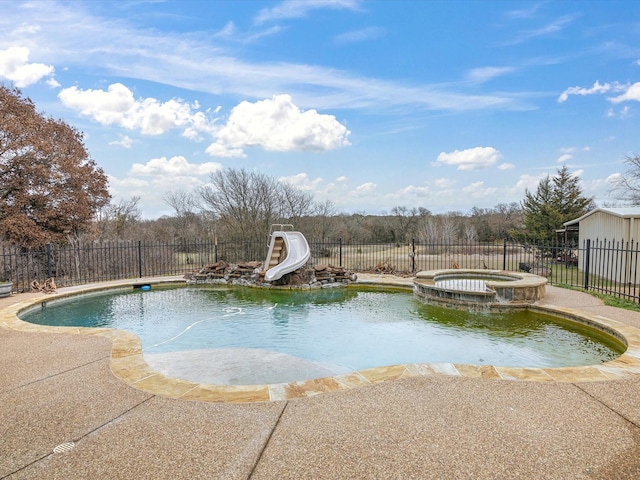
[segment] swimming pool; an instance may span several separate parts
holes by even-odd
[[[616,358],[623,350],[621,344],[603,333],[547,315],[524,310],[506,313],[482,314],[425,305],[408,291],[355,287],[308,291],[228,287],[154,287],[150,290],[130,289],[96,293],[50,302],[19,314],[22,320],[37,324],[116,328],[131,331],[141,338],[145,361],[162,373],[193,381],[233,385],[280,383],[337,375],[369,368],[406,363],[452,363],[522,367],[549,367],[597,364]]]

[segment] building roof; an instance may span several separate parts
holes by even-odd
[[[633,206],[629,207],[620,207],[606,208],[604,207],[595,209],[576,219],[568,221],[563,223],[564,226],[567,227],[571,225],[579,224],[582,220],[598,212],[604,213],[623,218],[640,218],[640,206]]]

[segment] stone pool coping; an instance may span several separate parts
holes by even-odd
[[[106,337],[112,340],[111,369],[115,376],[135,388],[152,394],[170,398],[211,402],[262,402],[295,399],[359,387],[404,378],[431,376],[450,376],[515,381],[556,382],[594,382],[626,378],[640,373],[640,329],[604,316],[591,314],[576,309],[544,304],[535,304],[528,307],[536,311],[556,315],[569,320],[595,327],[614,337],[627,346],[627,350],[619,357],[611,361],[596,365],[572,367],[540,368],[521,368],[449,363],[423,364],[404,364],[366,369],[339,376],[279,384],[237,386],[205,384],[169,377],[151,368],[144,360],[140,341],[135,334],[120,330],[79,327],[55,327],[30,324],[19,319],[17,315],[24,310],[47,301],[85,293],[144,284],[184,283],[183,279],[176,277],[131,280],[64,288],[53,294],[25,298],[0,309],[0,327],[26,332],[56,333],[94,335]],[[375,285],[413,289],[413,277],[403,277],[360,274],[357,285]]]

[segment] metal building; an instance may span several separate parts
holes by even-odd
[[[584,271],[587,266],[585,262],[589,257],[589,271],[610,280],[626,282],[630,276],[636,277],[635,272],[638,259],[638,241],[640,241],[640,206],[632,207],[608,208],[596,208],[579,218],[563,223],[566,232],[578,229],[578,248],[580,252],[578,263],[579,269]],[[607,263],[606,269],[600,265]],[[589,245],[589,254],[585,251]]]

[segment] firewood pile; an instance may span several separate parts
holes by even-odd
[[[395,274],[396,270],[395,266],[391,264],[391,263],[387,258],[387,260],[380,262],[379,261],[375,267],[374,266],[374,271],[375,273],[384,274]]]

